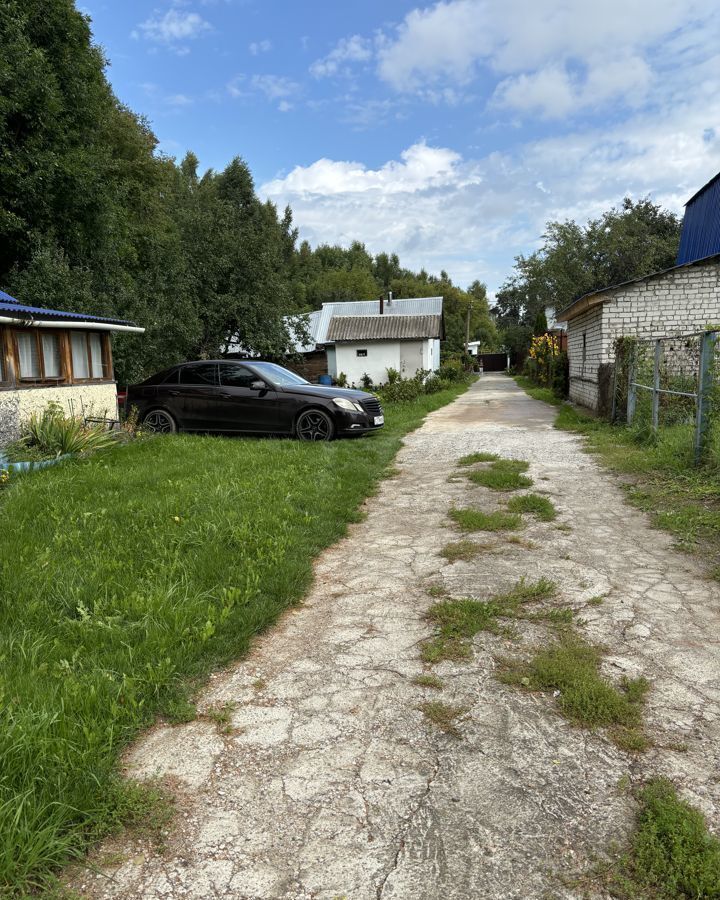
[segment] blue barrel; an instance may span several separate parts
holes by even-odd
[[[327,374],[323,374],[318,377],[318,383],[322,385],[326,385],[331,386],[332,384],[332,377]]]

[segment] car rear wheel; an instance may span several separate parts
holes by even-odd
[[[148,412],[143,419],[142,424],[145,429],[154,433],[163,434],[169,434],[177,432],[177,424],[171,415],[163,410],[158,409]]]
[[[312,409],[304,412],[299,416],[296,425],[296,434],[298,439],[306,441],[328,441],[332,440],[334,433],[334,426],[332,420],[323,410]]]

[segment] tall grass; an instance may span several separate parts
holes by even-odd
[[[0,494],[3,534],[0,555],[0,896],[10,896],[44,884],[54,868],[80,852],[115,821],[124,798],[115,773],[118,754],[137,732],[158,716],[182,709],[189,691],[213,668],[245,654],[254,636],[273,622],[281,611],[301,598],[311,583],[313,557],[341,537],[399,448],[402,435],[419,425],[426,413],[450,401],[465,388],[459,387],[386,409],[387,428],[368,439],[319,444],[267,439],[237,439],[182,435],[116,447],[100,456],[24,476]]]

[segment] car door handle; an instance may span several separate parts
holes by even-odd
[[[171,396],[178,396],[180,395],[180,391],[176,390],[171,390],[167,393]]]
[[[234,399],[234,395],[230,393],[224,392],[220,392],[219,396],[223,399]]]

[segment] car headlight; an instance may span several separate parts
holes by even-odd
[[[354,412],[358,411],[363,413],[364,411],[361,405],[347,398],[334,398],[333,403],[342,409]]]

